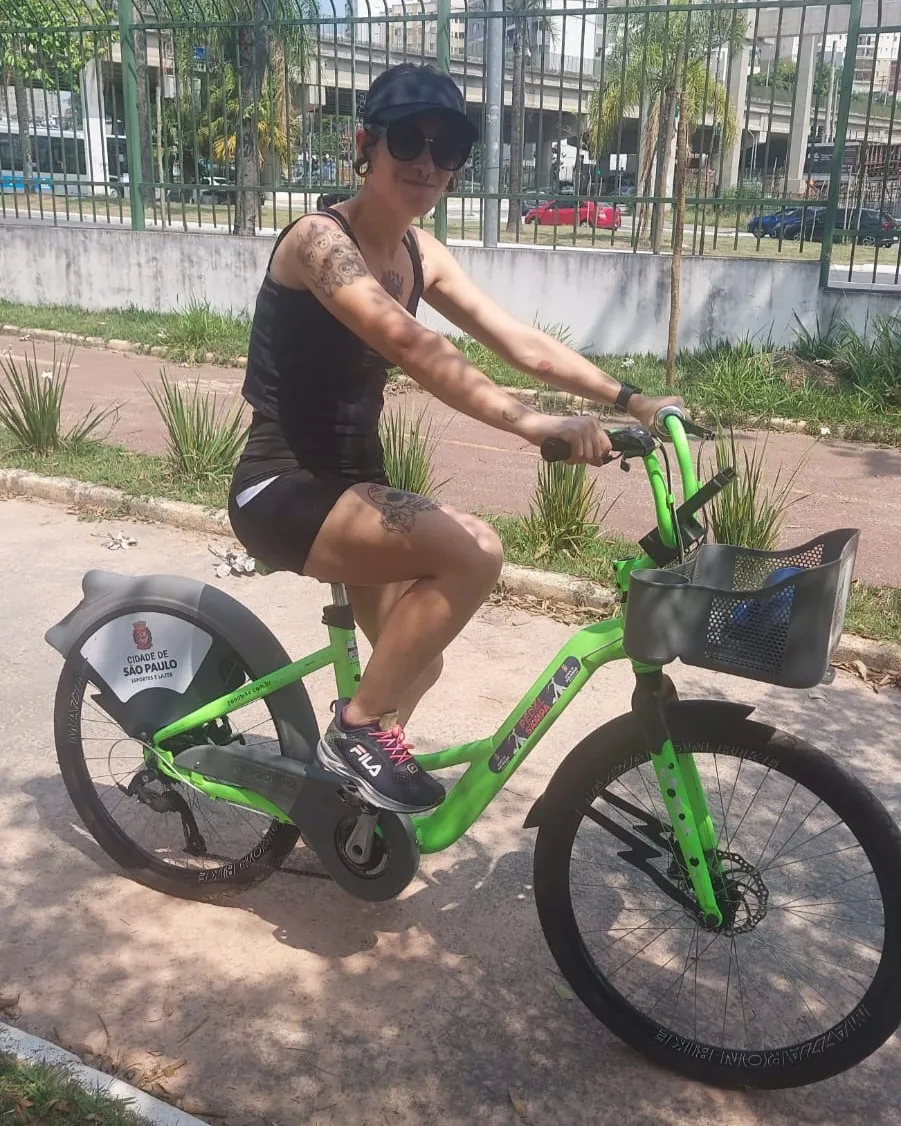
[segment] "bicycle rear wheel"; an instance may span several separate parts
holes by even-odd
[[[159,891],[192,899],[211,900],[246,889],[271,875],[296,845],[299,829],[251,810],[211,799],[191,786],[175,783],[157,767],[149,746],[129,734],[101,706],[102,694],[93,682],[91,665],[76,655],[66,660],[57,689],[55,712],[56,749],[62,776],[76,810],[99,845],[134,879]],[[279,718],[271,697],[265,697],[196,732],[193,742],[241,740],[275,756],[282,754]],[[236,685],[253,678],[240,655],[223,647],[223,659]]]
[[[722,879],[717,890],[726,921],[717,931],[705,927],[675,843],[644,740],[633,716],[624,716],[587,737],[562,764],[544,797],[535,854],[535,894],[542,928],[560,969],[586,1006],[617,1035],[659,1063],[695,1079],[723,1086],[782,1088],[814,1083],[851,1067],[878,1048],[898,1028],[901,1011],[901,833],[874,795],[821,751],[772,728],[744,719],[744,709],[705,703],[675,705],[671,722],[677,752],[694,754],[717,832]]]

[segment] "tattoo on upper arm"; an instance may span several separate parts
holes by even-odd
[[[414,528],[416,513],[439,510],[440,506],[435,501],[411,492],[392,489],[381,485],[373,484],[368,487],[368,496],[381,512],[381,525],[385,531],[397,533],[408,533]]]
[[[543,375],[553,375],[555,371],[553,363],[549,360],[541,360],[537,366],[537,371]]]
[[[512,424],[518,421],[522,414],[522,409],[506,408],[502,412],[502,417],[504,421]]]
[[[402,298],[404,286],[404,281],[403,277],[399,272],[392,270],[386,270],[382,275],[380,281],[381,285],[391,297],[398,301]]]
[[[309,269],[311,285],[331,298],[339,288],[365,276],[369,273],[361,252],[341,229],[327,221],[330,225],[326,228],[309,223],[298,229],[297,254],[303,266]]]

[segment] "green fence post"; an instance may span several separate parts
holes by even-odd
[[[132,230],[139,231],[145,230],[145,216],[143,198],[141,194],[141,139],[138,110],[138,94],[134,39],[132,0],[118,0],[118,8],[126,138],[127,161],[129,178],[129,194]]]
[[[451,0],[438,0],[437,9],[437,64],[439,69],[445,73],[450,73],[450,32]],[[435,208],[435,223],[434,232],[436,237],[444,244],[447,240],[447,201],[446,196],[442,196]]]
[[[820,288],[828,288],[835,227],[836,223],[849,118],[861,20],[862,0],[851,0],[847,41],[841,86],[832,164],[830,171],[829,191],[821,245],[820,266]]]

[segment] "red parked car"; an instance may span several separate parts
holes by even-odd
[[[536,223],[540,225],[561,226],[573,226],[575,218],[575,201],[559,199],[544,202],[529,210],[524,217],[524,223]],[[590,224],[596,228],[617,229],[621,226],[622,218],[620,210],[617,206],[597,202],[593,200],[583,200],[578,205],[578,225]]]

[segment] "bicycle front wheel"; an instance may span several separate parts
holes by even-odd
[[[718,897],[725,920],[716,930],[705,926],[672,833],[645,742],[633,716],[624,716],[589,736],[565,760],[545,795],[535,853],[535,895],[543,931],[561,971],[584,1003],[613,1032],[657,1062],[690,1077],[720,1086],[787,1088],[819,1081],[849,1068],[877,1049],[898,1028],[901,1008],[901,833],[877,798],[822,751],[769,727],[746,719],[743,710],[715,704],[681,704],[672,709],[672,731],[677,752],[693,754],[717,831]]]

